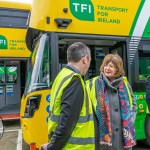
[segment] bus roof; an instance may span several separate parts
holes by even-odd
[[[20,2],[16,1],[18,2],[7,0],[0,0],[0,7],[7,8],[21,9],[26,10],[31,10],[31,4],[23,2],[20,0]]]
[[[94,34],[109,35],[128,36],[132,35],[137,36],[143,36],[143,30],[148,26],[150,22],[148,21],[150,17],[150,0],[135,0],[132,4],[130,0],[102,0],[98,1],[94,0],[64,0],[66,1],[58,0],[33,0],[32,7],[30,22],[30,27],[37,29],[52,32],[78,33],[85,34]],[[145,35],[149,37],[148,31],[145,31]]]

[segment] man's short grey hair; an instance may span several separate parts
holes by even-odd
[[[90,51],[89,47],[84,44],[85,43],[79,42],[77,42],[72,44],[68,47],[67,52],[67,61],[70,62],[79,62],[83,56],[84,57],[86,55],[90,56],[88,55],[90,55]]]

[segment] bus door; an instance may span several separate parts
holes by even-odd
[[[79,42],[78,41],[85,43],[91,50],[91,63],[88,71],[84,78],[85,78],[85,80],[92,78],[99,75],[100,73],[100,67],[102,63],[105,56],[110,53],[115,53],[119,54],[122,58],[124,62],[125,65],[126,63],[126,57],[127,59],[125,44],[126,46],[126,39],[122,37],[114,37],[110,39],[107,38],[109,37],[98,36],[92,37],[84,35],[86,36],[83,36],[83,34],[81,39],[80,35],[73,37],[71,37],[71,34],[69,39],[68,34],[66,39],[64,34],[64,37],[62,37],[58,38],[58,47],[59,51],[58,54],[54,54],[57,55],[59,55],[59,60],[58,71],[59,71],[66,65],[67,61],[66,55],[66,51],[69,45],[75,42]],[[127,74],[127,66],[128,65],[124,66],[125,71]],[[57,63],[55,59],[51,62],[55,61],[54,65],[55,64]],[[56,51],[54,52],[56,53]]]
[[[14,107],[18,107],[19,108],[21,106],[16,105],[20,103],[21,97],[20,78],[20,61],[2,60],[4,61],[0,61],[0,109],[2,109],[7,106],[9,107],[10,106],[14,105]]]
[[[93,51],[91,51],[92,57],[91,64],[88,72],[89,76],[89,78],[99,75],[100,71],[100,67],[102,64],[104,58],[107,54],[111,54],[116,53],[123,59],[125,65],[126,58],[125,43],[125,41],[118,41],[114,39],[115,40],[108,40],[104,39],[106,40],[99,40],[99,44],[98,45],[94,45],[94,47],[90,49],[93,49]],[[124,67],[126,73],[126,69],[127,70],[125,66]]]
[[[110,48],[109,52],[113,54],[113,53],[117,53],[123,60],[124,68],[126,76],[128,75],[127,66],[127,58],[126,43],[123,41],[119,42],[121,41],[117,42],[118,43],[114,44],[114,46],[110,47]]]

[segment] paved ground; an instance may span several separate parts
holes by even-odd
[[[22,133],[20,127],[20,122],[19,120],[15,120],[13,121],[8,121],[3,123],[4,125],[4,133],[2,139],[0,139],[0,150],[29,150],[29,146],[28,146],[23,142],[22,137]],[[141,142],[138,142],[138,145],[133,148],[133,150],[150,150],[150,147],[147,146]],[[2,131],[1,124],[0,125],[0,132]]]
[[[0,149],[3,150],[16,150],[16,146],[17,142],[18,132],[14,132],[10,134],[10,133],[7,132],[7,134],[6,132],[0,142]]]
[[[19,120],[14,120],[16,121],[8,121],[3,122],[4,132],[2,138],[0,140],[0,150],[22,150],[22,136],[20,127],[20,123]]]

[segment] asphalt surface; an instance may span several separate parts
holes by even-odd
[[[18,120],[14,120],[10,121],[7,121],[3,122],[4,132],[4,133],[1,139],[0,140],[0,150],[29,150],[29,146],[26,145],[23,140],[21,135],[22,135],[21,129],[20,126],[20,121]],[[132,150],[150,150],[150,147],[146,146],[143,142],[138,142],[136,146],[132,148],[134,149]],[[0,123],[0,138],[2,134],[1,133],[3,130],[1,122]]]
[[[20,135],[21,131],[20,125],[20,121],[18,120],[14,120],[12,121],[5,121],[3,122],[3,126],[4,132],[0,140],[0,150],[23,150],[22,147],[22,136],[19,137],[19,139],[18,139],[18,135]]]

